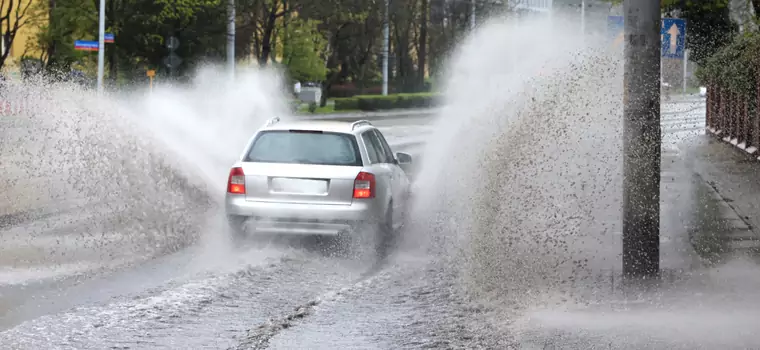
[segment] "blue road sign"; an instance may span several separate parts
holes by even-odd
[[[624,20],[623,16],[608,16],[607,27],[607,32],[609,36],[611,41],[616,45],[622,44],[623,40],[624,28]]]
[[[109,43],[114,43],[115,39],[115,37],[113,33],[105,33],[104,36],[104,42]]]
[[[98,41],[92,41],[76,40],[75,43],[75,48],[76,50],[89,51],[98,51],[99,47],[99,45]]]
[[[662,50],[662,57],[684,59],[686,32],[686,23],[684,19],[664,18],[662,20],[661,32]]]
[[[684,57],[686,38],[686,21],[683,19],[669,18],[663,18],[661,28],[661,41],[662,43],[661,56],[667,58],[672,58],[683,59]],[[607,27],[609,37],[616,47],[623,44],[624,36],[624,18],[621,16],[608,16]]]

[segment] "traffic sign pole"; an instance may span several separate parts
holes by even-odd
[[[166,37],[166,46],[169,51],[169,55],[164,58],[163,63],[168,67],[170,72],[170,76],[173,77],[175,69],[182,63],[182,60],[175,52],[180,45],[180,40],[173,36]]]
[[[153,93],[152,92],[153,88],[153,80],[155,76],[155,70],[148,70],[146,73],[149,79],[149,92]]]
[[[99,92],[103,92],[104,68],[104,63],[105,57],[104,53],[105,33],[105,0],[100,0],[99,23],[98,57],[97,87]]]
[[[689,50],[685,50],[684,52],[683,67],[683,92],[685,95],[687,88],[687,84],[688,64],[688,58]]]

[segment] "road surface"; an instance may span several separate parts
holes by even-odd
[[[98,249],[78,245],[78,235],[91,229],[80,213],[72,212],[3,224],[0,237],[19,237],[25,227],[33,227],[39,239],[30,241],[42,252],[52,241],[71,236],[74,247],[62,259],[71,265],[44,266],[45,258],[35,262],[16,263],[5,254],[0,275],[0,344],[19,349],[59,348],[95,349],[112,348],[173,348],[285,349],[298,348],[324,349],[453,348],[539,348],[568,345],[594,345],[578,335],[594,329],[592,320],[602,320],[587,315],[585,324],[563,319],[558,309],[526,310],[490,304],[469,296],[461,277],[446,253],[432,250],[412,227],[407,227],[398,248],[386,260],[360,262],[344,257],[325,254],[319,243],[304,239],[251,244],[245,247],[229,247],[217,233],[222,222],[213,216],[205,220],[204,233],[196,244],[151,258],[96,272],[119,257],[88,259],[85,253]],[[703,100],[695,100],[663,105],[663,160],[677,162],[684,153],[684,141],[703,132]],[[376,121],[396,149],[410,152],[419,161],[423,149],[418,145],[432,132],[428,118]],[[692,255],[679,251],[684,236],[674,230],[665,236],[666,267],[677,269]],[[675,193],[690,193],[692,187],[677,173],[664,174],[664,185]],[[671,210],[665,224],[672,228],[689,220]],[[4,246],[5,251],[15,253],[26,246],[22,243]],[[614,235],[607,242],[610,253],[620,250]],[[85,212],[103,215],[114,208],[95,208]],[[660,345],[636,338],[630,343],[655,347]],[[632,322],[621,317],[603,320],[628,325]],[[666,197],[672,202],[694,200],[675,195]],[[614,332],[611,341],[624,342],[626,336]],[[681,338],[674,338],[676,344],[690,344]],[[75,262],[96,261],[95,267]],[[652,329],[640,327],[644,335]],[[664,315],[678,315],[677,310]]]

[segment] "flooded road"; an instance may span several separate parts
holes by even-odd
[[[380,267],[374,263],[361,264],[348,258],[330,257],[309,239],[258,243],[248,247],[229,247],[226,239],[222,225],[197,245],[129,267],[122,265],[114,272],[103,264],[82,274],[53,265],[49,276],[36,270],[8,268],[0,290],[3,302],[0,306],[0,325],[5,331],[0,334],[0,343],[12,345],[16,348],[37,348],[55,344],[80,348],[102,348],[106,346],[133,346],[140,344],[151,347],[172,347],[180,343],[192,347],[232,345],[248,328],[280,315],[325,293],[339,289],[371,276]],[[41,226],[45,235],[58,239],[77,238],[93,227],[84,224],[76,225],[76,220],[92,224],[79,211],[46,218],[48,225],[41,224],[40,220],[4,227],[3,234],[28,230],[31,224]],[[419,147],[414,146],[425,134],[424,125],[394,127],[380,123],[379,127],[396,150],[409,152],[415,157],[419,156]],[[178,333],[176,326],[181,324],[218,325],[217,327],[199,329],[187,326],[187,334]],[[87,211],[89,216],[110,215],[114,213]],[[93,252],[88,246],[77,246],[83,253]],[[36,330],[46,328],[45,337],[39,337]],[[71,335],[71,328],[81,329],[81,334]]]
[[[0,218],[0,344],[11,349],[119,349],[460,348],[616,348],[738,347],[751,345],[760,310],[734,295],[751,296],[757,288],[746,265],[727,274],[718,267],[705,267],[699,248],[711,245],[700,233],[714,221],[737,222],[695,175],[689,160],[690,142],[703,135],[704,101],[693,97],[663,103],[663,182],[662,259],[666,283],[651,289],[624,289],[620,279],[621,106],[622,96],[620,63],[615,56],[596,50],[578,54],[579,38],[566,37],[545,26],[519,28],[497,24],[464,43],[453,64],[445,105],[435,117],[376,121],[395,150],[411,153],[420,168],[411,215],[398,246],[385,260],[364,261],[343,257],[311,239],[284,239],[231,246],[219,210],[228,168],[250,136],[269,116],[286,114],[277,76],[255,71],[228,85],[213,70],[201,76],[201,84],[157,91],[152,95],[98,99],[81,91],[38,90],[40,102],[56,109],[39,111],[27,120],[3,120],[5,130],[15,130],[1,145],[4,206]],[[535,46],[537,36],[554,45]],[[535,61],[511,53],[530,52]],[[729,321],[721,309],[739,314]]]
[[[690,236],[703,231],[703,226],[717,220],[731,220],[720,207],[704,207],[703,203],[719,203],[701,181],[691,175],[688,154],[694,139],[704,132],[691,126],[703,111],[704,101],[695,99],[662,105],[675,116],[662,121],[673,129],[664,134],[663,153],[663,266],[673,273],[672,284],[652,296],[632,301],[615,279],[619,254],[619,234],[613,229],[605,242],[609,256],[597,260],[611,263],[601,269],[610,273],[593,282],[595,294],[583,307],[551,303],[549,308],[498,305],[486,299],[474,299],[466,287],[472,282],[455,267],[460,262],[446,250],[451,243],[430,244],[413,225],[405,229],[405,239],[385,262],[362,264],[347,258],[325,254],[316,243],[304,239],[254,244],[246,247],[227,247],[220,235],[212,235],[187,248],[135,264],[82,275],[64,270],[50,276],[37,272],[33,279],[25,279],[8,268],[1,287],[0,343],[13,349],[196,348],[262,349],[325,348],[385,349],[390,348],[508,348],[520,343],[519,348],[565,347],[586,349],[600,343],[595,331],[616,348],[708,348],[713,345],[731,349],[738,344],[752,345],[754,341],[741,335],[754,329],[756,309],[748,308],[739,298],[747,285],[716,271],[691,267],[700,258],[688,249]],[[419,145],[429,133],[431,120],[422,118],[412,122],[376,122],[394,146],[421,161],[425,149]],[[89,216],[74,212],[4,225],[5,234],[24,227],[35,227],[53,238],[87,230],[87,218],[108,213],[85,209]],[[687,339],[677,336],[687,318],[713,319],[691,326],[706,337]],[[716,315],[711,303],[734,312],[731,322]],[[720,337],[711,334],[711,329],[721,329],[727,324],[736,331]],[[644,336],[633,336],[622,331],[631,327]],[[577,298],[590,291],[579,284]],[[655,315],[665,323],[644,322]],[[734,302],[722,301],[733,294]],[[212,219],[206,226],[214,232]],[[690,307],[696,301],[704,307]]]

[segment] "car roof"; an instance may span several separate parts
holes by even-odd
[[[260,130],[290,130],[295,129],[299,130],[322,131],[344,133],[354,133],[354,132],[371,126],[370,123],[359,125],[355,128],[353,126],[355,121],[341,121],[319,120],[292,120],[288,121],[283,121],[277,122],[272,125],[267,125]]]

